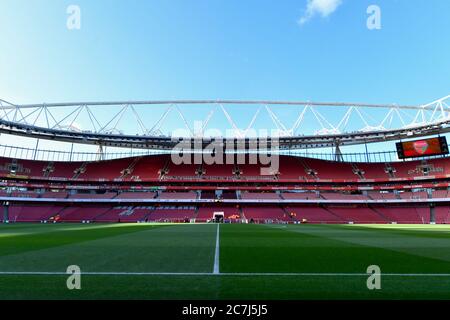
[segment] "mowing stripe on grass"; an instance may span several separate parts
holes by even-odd
[[[219,253],[220,247],[219,232],[220,224],[217,224],[216,241],[215,252],[214,265],[213,270],[213,274],[219,274],[220,272],[219,262],[220,252]]]
[[[375,275],[394,277],[450,277],[450,273],[386,273],[378,274],[356,273],[216,273],[194,272],[81,272],[80,275],[95,276],[238,276],[242,277],[265,276],[273,277],[280,276],[287,277],[291,276],[308,277],[365,277]],[[19,272],[13,271],[0,272],[0,276],[15,275],[45,275],[50,276],[65,275],[65,276],[72,275],[65,272],[46,272],[42,271],[34,272]]]

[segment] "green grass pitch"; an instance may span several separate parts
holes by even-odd
[[[253,225],[226,224],[220,225],[218,253],[216,258],[217,224],[2,224],[0,228],[0,299],[450,299],[450,226],[424,225]],[[81,269],[81,290],[67,290],[65,269],[70,265],[78,265]],[[381,290],[368,290],[366,269],[369,265],[378,265],[381,269]],[[213,272],[215,262],[219,268],[219,274]]]

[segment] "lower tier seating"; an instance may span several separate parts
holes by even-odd
[[[238,221],[242,219],[246,219],[251,222],[262,223],[278,222],[329,223],[357,223],[362,224],[377,223],[428,224],[431,220],[431,208],[425,204],[383,205],[372,206],[355,204],[335,205],[327,205],[321,206],[309,204],[283,206],[267,205],[224,205],[216,204],[212,206],[198,205],[181,206],[177,205],[153,206],[112,206],[107,204],[73,205],[25,205],[12,204],[3,207],[3,215],[8,212],[9,222],[81,222],[85,221],[94,222],[139,222],[143,221],[166,222],[188,222],[195,218],[197,222],[206,222],[212,219],[215,213],[223,213],[225,220]],[[439,205],[434,208],[434,222],[440,224],[450,224],[450,205]]]

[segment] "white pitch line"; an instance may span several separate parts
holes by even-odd
[[[213,274],[220,274],[220,266],[219,262],[220,252],[220,239],[219,235],[220,225],[218,222],[217,226],[216,239],[215,254],[214,261]]]
[[[365,277],[374,275],[375,274],[361,273],[276,273],[272,272],[266,273],[218,273],[196,272],[81,272],[80,275],[103,276],[229,276],[227,277],[236,276],[242,277],[249,276],[267,276],[274,277],[278,276],[289,277],[335,277]],[[409,274],[401,273],[381,273],[380,276],[395,277],[450,277],[450,273],[413,273]],[[28,272],[14,271],[0,271],[0,275],[70,275],[73,273],[59,272],[33,271]]]

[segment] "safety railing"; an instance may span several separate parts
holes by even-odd
[[[171,151],[157,150],[130,150],[122,152],[88,152],[66,151],[39,149],[5,145],[0,145],[0,156],[10,158],[46,161],[61,161],[65,162],[84,161],[91,161],[108,160],[140,156],[163,154],[167,154]],[[300,151],[286,150],[280,150],[276,154],[285,155],[289,155],[310,158],[334,161],[349,162],[379,163],[399,161],[396,151],[386,151],[362,153],[347,153],[337,154],[332,152],[326,153],[311,152],[304,150]],[[429,158],[445,157],[443,156],[434,156]]]

